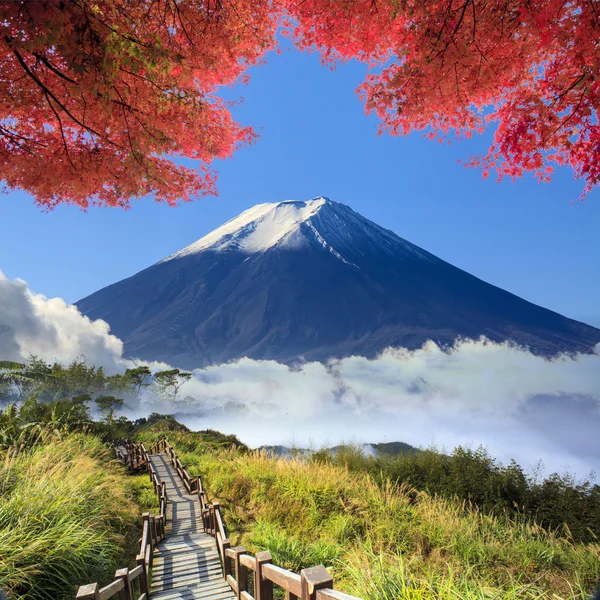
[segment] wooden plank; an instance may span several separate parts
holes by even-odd
[[[143,569],[140,565],[135,568],[130,571],[129,571],[128,575],[129,581],[134,581],[137,577],[143,573]]]
[[[201,585],[209,587],[218,587],[223,585],[230,586],[221,576],[214,576],[206,578],[202,577],[198,581],[188,582],[186,585],[190,586]],[[152,592],[154,593],[157,590],[153,588]],[[180,586],[175,586],[168,584],[172,587],[178,587]]]
[[[196,569],[184,571],[177,573],[170,573],[167,569],[167,571],[152,577],[152,587],[156,583],[163,583],[167,581],[181,580],[194,577],[200,579],[206,580],[213,579],[222,579],[220,565],[215,565],[213,568],[207,567],[200,569]]]
[[[361,600],[361,599],[351,595],[331,589],[323,589],[316,592],[316,599],[319,600]]]
[[[154,566],[155,573],[171,566],[183,566],[187,564],[198,564],[199,560],[206,564],[219,564],[220,562],[217,555],[211,555],[208,560],[203,560],[202,556],[196,553],[180,554],[173,560],[171,556],[167,557],[159,553],[155,559]],[[170,560],[165,560],[166,557]]]
[[[275,584],[287,591],[299,597],[300,597],[302,592],[301,583],[301,577],[295,573],[281,568],[271,564],[264,564],[262,571],[264,576]]]
[[[122,579],[117,579],[107,586],[99,590],[98,599],[101,600],[107,600],[111,598],[126,587]]]
[[[159,554],[155,559],[153,569],[153,573],[159,573],[166,569],[173,567],[183,567],[187,565],[197,565],[201,559],[204,564],[219,564],[220,562],[217,555],[211,556],[210,560],[204,561],[202,556],[195,554],[185,555],[181,555],[175,560],[163,560],[169,557],[165,557]]]
[[[186,585],[183,589],[193,591],[204,594],[207,593],[211,593],[223,591],[228,592],[232,597],[233,595],[231,589],[225,581],[222,580],[218,582],[204,582],[197,584],[192,584]],[[171,591],[176,592],[179,588],[169,588],[167,589],[158,591],[154,590],[152,593],[153,598],[158,595],[163,595],[167,592]]]
[[[213,582],[220,582],[224,581],[220,573],[213,573],[190,571],[192,572],[184,572],[172,576],[153,579],[151,588],[153,589],[157,587],[174,587],[184,585],[182,584]]]
[[[209,595],[205,595],[204,593],[193,588],[185,588],[181,589],[173,589],[153,594],[152,599],[163,600],[233,600],[235,597],[231,591],[231,590],[214,591]]]
[[[229,575],[228,575],[226,580],[229,585],[236,595],[238,594],[238,588],[237,583],[233,576]]]
[[[214,503],[215,509],[215,515],[217,527],[217,529],[221,534],[221,535],[223,539],[227,538],[224,525],[222,519],[220,508],[220,504],[218,503]]]
[[[240,556],[240,560],[241,564],[248,568],[252,570],[256,570],[256,558],[249,555],[245,554]]]

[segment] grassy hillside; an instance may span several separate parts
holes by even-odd
[[[165,435],[177,448],[190,473],[200,473],[211,498],[221,501],[230,536],[234,544],[243,543],[252,550],[269,549],[278,565],[296,570],[322,562],[332,570],[340,589],[370,600],[385,600],[435,598],[439,600],[492,598],[549,599],[585,598],[594,587],[600,572],[600,545],[575,543],[565,535],[547,532],[533,524],[484,513],[459,502],[440,498],[375,479],[366,473],[328,462],[278,460],[265,454],[216,447],[192,434]]]
[[[72,599],[78,585],[90,582],[108,583],[117,568],[132,564],[139,538],[140,512],[156,512],[156,501],[147,475],[131,476],[115,460],[105,441],[129,435],[151,444],[165,436],[175,446],[192,475],[200,473],[211,498],[221,500],[232,543],[246,544],[250,550],[270,549],[277,564],[295,570],[322,563],[333,571],[337,587],[368,600],[406,600],[545,599],[587,598],[600,575],[600,548],[597,535],[600,486],[553,477],[531,483],[515,463],[503,468],[484,452],[457,449],[449,456],[431,450],[415,452],[393,447],[387,456],[368,457],[348,446],[335,453],[319,452],[301,460],[281,460],[251,451],[234,436],[208,430],[193,433],[168,415],[153,414],[133,422],[107,414],[101,422],[90,420],[83,397],[42,403],[34,399],[0,412],[0,587],[9,590],[12,600]],[[551,533],[534,524],[537,515],[553,526]]]
[[[128,477],[124,468],[115,462],[109,448],[93,435],[75,433],[65,436],[48,435],[32,448],[16,452],[14,448],[0,452],[0,588],[8,592],[12,600],[72,600],[79,585],[96,581],[105,584],[111,580],[117,567],[132,566],[140,530],[140,514],[142,510],[155,510],[155,499],[146,476]]]

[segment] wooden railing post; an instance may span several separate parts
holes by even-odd
[[[99,588],[98,583],[93,583],[85,585],[79,587],[76,597],[76,600],[97,600],[100,598],[99,593]]]
[[[148,572],[146,566],[144,552],[138,554],[136,558],[136,564],[142,567],[142,573],[139,578],[140,584],[140,594],[146,593],[147,595],[149,591],[148,586]]]
[[[301,589],[302,593],[301,600],[316,600],[316,591],[320,589],[333,588],[333,579],[323,565],[313,567],[301,570]]]
[[[122,579],[124,584],[124,588],[119,594],[120,600],[134,600],[132,584],[129,578],[129,568],[124,568],[116,571],[115,575],[115,579]]]
[[[270,580],[263,578],[262,570],[263,564],[272,563],[272,559],[271,554],[267,551],[263,551],[255,553],[256,565],[256,569],[254,575],[254,596],[255,600],[273,600],[273,584]]]
[[[217,532],[219,531],[219,521],[218,517],[220,512],[220,503],[218,502],[213,502],[212,507],[213,505],[213,515],[214,531],[214,535],[216,539]]]
[[[210,507],[209,520],[210,529],[210,533],[214,538],[216,535],[216,523],[215,508],[214,503],[211,503]]]
[[[230,548],[230,540],[227,539],[222,541],[222,549],[223,553],[222,557],[223,567],[223,574],[226,581],[229,574],[231,576],[231,566],[230,559],[227,555],[226,551]]]
[[[156,519],[154,515],[150,515],[150,521],[152,537],[153,544],[153,548],[158,544]]]
[[[237,594],[238,600],[241,599],[242,592],[247,591],[248,585],[248,572],[247,567],[240,563],[240,555],[245,554],[247,550],[245,546],[239,546],[233,549],[235,553],[234,564],[235,576],[237,587]]]
[[[148,521],[148,544],[151,548],[153,551],[154,547],[152,540],[152,535],[150,519],[150,513],[143,513],[142,516],[142,522],[143,520],[142,528],[142,532],[144,527],[144,522]],[[141,551],[145,551],[144,547]]]

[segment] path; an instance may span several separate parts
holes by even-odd
[[[151,454],[149,458],[155,468],[160,482],[165,482],[168,498],[167,512],[166,539],[159,543],[153,557],[150,597],[157,600],[234,600],[236,596],[224,578],[215,540],[203,531],[202,519],[198,495],[189,495],[166,453]]]

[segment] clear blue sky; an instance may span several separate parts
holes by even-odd
[[[553,183],[540,185],[532,178],[499,184],[493,178],[482,180],[479,171],[462,168],[456,161],[486,150],[490,135],[446,146],[423,139],[420,133],[404,139],[377,135],[377,118],[367,118],[354,90],[365,74],[365,66],[354,64],[342,66],[333,72],[319,65],[318,56],[287,51],[269,56],[267,65],[253,70],[251,84],[227,92],[228,97],[244,96],[246,102],[233,110],[238,121],[255,126],[261,138],[252,146],[217,164],[220,195],[174,209],[141,199],[127,212],[117,209],[92,209],[86,214],[66,206],[48,214],[42,213],[23,192],[0,196],[0,269],[10,278],[24,278],[34,291],[73,302],[104,286],[131,275],[202,236],[255,203],[326,196],[349,205],[358,212],[466,271],[531,301],[574,318],[600,323],[600,190],[589,195],[583,204],[576,201],[582,186],[567,168],[557,173]]]

